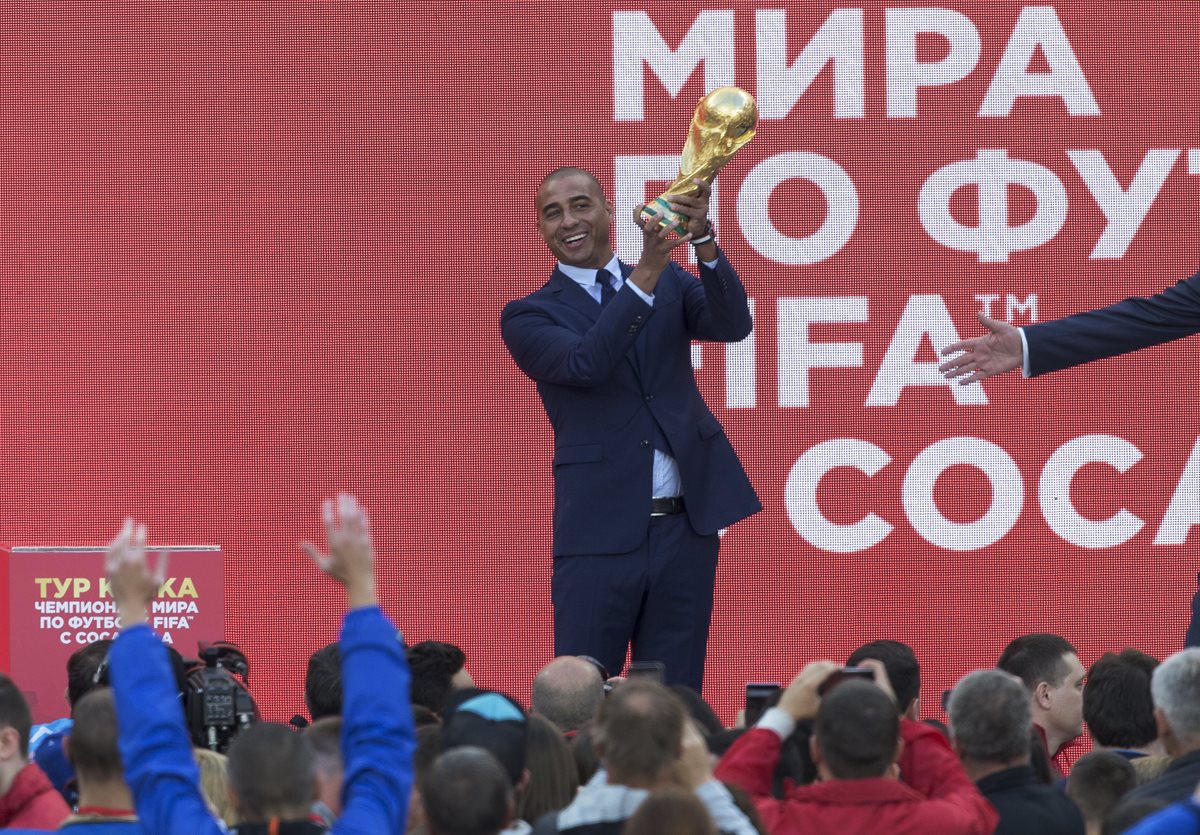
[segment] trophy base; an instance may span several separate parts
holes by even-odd
[[[661,197],[658,197],[646,204],[642,211],[642,216],[647,223],[657,223],[659,227],[664,227],[668,228],[681,238],[687,234],[688,217],[672,210],[669,203]]]

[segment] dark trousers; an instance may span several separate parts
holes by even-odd
[[[664,663],[665,682],[701,689],[713,598],[719,541],[718,535],[700,536],[693,531],[685,513],[651,518],[647,539],[640,547],[626,554],[556,557],[552,580],[555,640],[555,655],[591,655],[603,663],[613,676],[623,668],[627,648],[631,648],[631,661],[656,661]]]

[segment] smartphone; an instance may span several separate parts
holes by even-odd
[[[754,726],[770,704],[773,698],[781,689],[781,685],[777,683],[761,682],[749,682],[745,686],[744,727],[749,728]]]
[[[642,677],[650,679],[663,684],[665,668],[663,662],[653,661],[632,662],[627,671],[626,678],[631,679]]]
[[[831,689],[842,682],[854,678],[859,678],[874,682],[874,671],[866,667],[844,667],[835,671],[820,684],[817,690],[818,695],[823,695]]]

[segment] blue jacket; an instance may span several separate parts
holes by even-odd
[[[726,435],[699,392],[692,367],[691,340],[736,342],[750,335],[753,325],[744,286],[723,254],[714,268],[700,265],[699,280],[673,262],[660,274],[652,307],[625,286],[604,309],[559,268],[541,289],[504,307],[500,330],[511,356],[536,386],[554,433],[554,495],[553,556],[626,553],[645,540],[649,524],[654,446],[665,441],[678,466],[688,519],[696,532],[705,536],[761,510],[761,505]],[[634,268],[621,265],[626,280]]]
[[[135,820],[119,819],[92,819],[87,817],[73,816],[66,820],[56,832],[67,833],[67,835],[144,835],[147,831],[142,828],[140,822]],[[46,830],[12,829],[3,829],[11,835],[45,835]]]
[[[1125,831],[1126,835],[1197,835],[1200,831],[1200,808],[1193,799],[1188,801],[1174,804],[1161,811],[1146,818]]]
[[[1029,351],[1030,376],[1036,376],[1178,339],[1200,332],[1200,272],[1154,295],[1128,298],[1112,305],[1023,328]]]
[[[342,748],[344,762],[343,813],[331,832],[347,835],[383,835],[403,832],[412,777],[413,729],[409,700],[409,674],[396,631],[377,607],[365,607],[346,613],[340,640],[344,697]],[[199,774],[177,696],[178,692],[163,645],[145,624],[123,630],[111,649],[110,663],[118,721],[118,741],[138,814],[146,830],[157,835],[222,835],[224,829],[208,810],[200,789]]]

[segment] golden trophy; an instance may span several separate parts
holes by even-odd
[[[695,194],[699,190],[694,180],[701,179],[709,183],[736,152],[756,134],[757,111],[754,97],[738,87],[721,87],[704,96],[697,105],[682,154],[679,175],[663,194],[646,204],[641,213],[647,223],[656,222],[683,237],[687,232],[687,217],[670,209],[669,198],[674,194]]]

